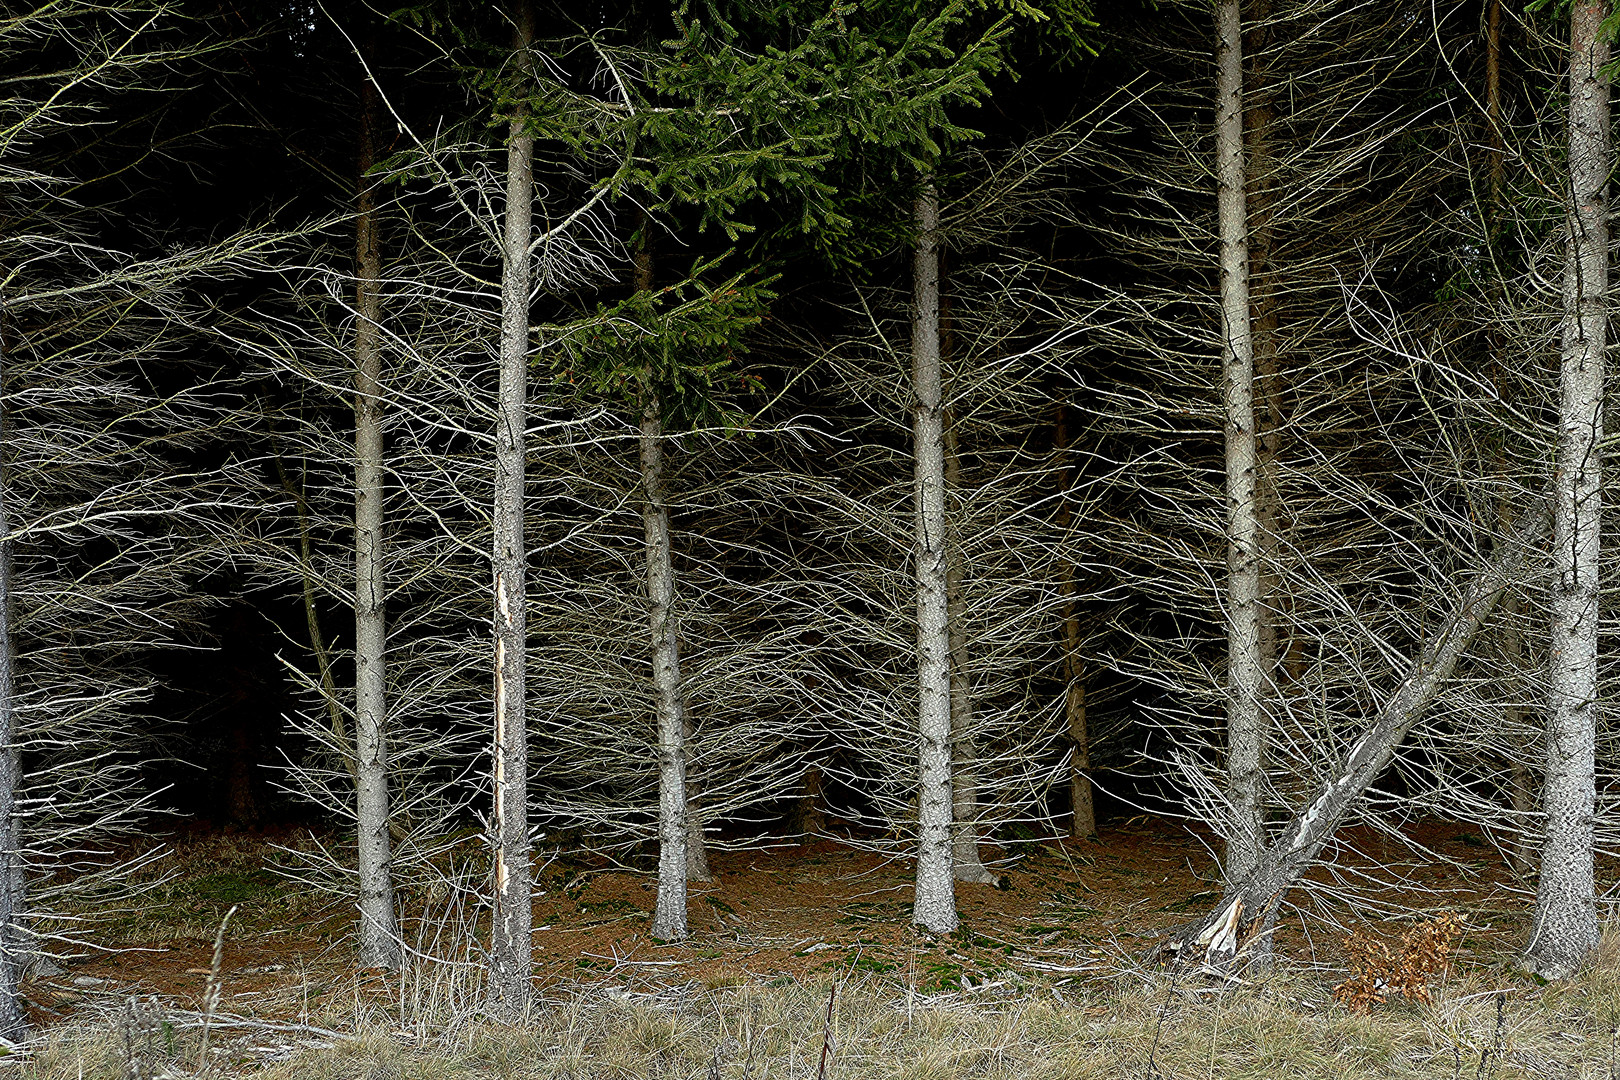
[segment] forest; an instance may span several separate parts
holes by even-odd
[[[1620,750],[1601,697],[1615,676],[1616,514],[1604,510],[1612,46],[1620,20],[1602,0],[586,0],[392,0],[33,0],[0,10],[0,1066],[28,1076],[953,1076],[1610,1076],[1620,1027],[1620,952],[1604,929],[1620,898]]]

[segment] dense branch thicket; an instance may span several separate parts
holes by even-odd
[[[284,793],[335,831],[330,845],[287,859],[287,872],[360,905],[362,964],[399,965],[396,911],[447,889],[487,905],[494,1007],[514,1019],[526,1010],[530,864],[563,849],[658,874],[656,935],[685,937],[686,880],[706,877],[710,852],[825,839],[920,861],[916,922],[940,933],[956,926],[952,888],[994,884],[1021,841],[1092,832],[1128,803],[1197,818],[1224,841],[1225,898],[1167,951],[1222,965],[1263,953],[1278,909],[1354,821],[1400,837],[1419,813],[1476,822],[1541,899],[1536,964],[1563,975],[1589,952],[1592,850],[1616,850],[1614,735],[1600,721],[1617,626],[1601,607],[1617,569],[1598,541],[1608,254],[1606,8],[1520,14],[1495,1],[1257,0],[1121,7],[946,4],[919,22],[905,5],[611,5],[588,33],[544,6],[425,3],[395,14],[271,5],[230,25],[188,19],[186,3],[49,5],[0,20],[0,54],[21,74],[0,115],[0,1032],[15,1035],[18,965],[66,930],[47,914],[57,888],[106,885],[107,850],[162,803],[139,782],[179,741],[148,704],[164,648],[208,645],[202,616],[234,591],[274,604],[298,711],[275,766]],[[210,172],[243,181],[243,205],[173,204],[156,193]],[[1376,890],[1338,879],[1313,892],[1372,905]]]

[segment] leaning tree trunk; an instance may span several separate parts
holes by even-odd
[[[1607,184],[1611,166],[1608,82],[1602,71],[1610,51],[1598,29],[1609,6],[1606,0],[1577,0],[1571,11],[1569,167],[1559,421],[1554,482],[1555,517],[1553,550],[1556,579],[1552,600],[1547,727],[1547,772],[1543,793],[1545,828],[1535,918],[1526,955],[1527,964],[1546,978],[1568,977],[1583,964],[1599,940],[1594,884],[1595,742],[1598,705],[1599,576],[1606,294],[1608,271]]]
[[[1261,567],[1257,491],[1258,465],[1254,404],[1254,359],[1248,274],[1248,237],[1243,128],[1242,32],[1239,0],[1220,0],[1217,9],[1217,102],[1216,135],[1222,334],[1221,360],[1225,423],[1228,576],[1226,594],[1228,652],[1227,697],[1227,796],[1230,804],[1225,873],[1230,886],[1252,875],[1264,843],[1262,763],[1266,733],[1263,692],[1266,673],[1261,640]]]
[[[930,178],[916,198],[918,236],[914,253],[912,324],[915,542],[914,561],[918,621],[917,638],[919,774],[918,813],[919,842],[913,914],[914,923],[936,934],[953,932],[958,925],[953,883],[951,750],[952,742],[950,643],[948,607],[944,416],[940,340],[939,255],[939,206],[937,189]]]
[[[26,904],[24,862],[20,832],[18,800],[22,779],[17,714],[13,614],[13,543],[10,537],[10,479],[4,466],[5,444],[11,431],[4,417],[0,415],[0,1037],[16,1042],[27,1034],[28,1024],[20,992],[20,982],[30,946],[22,927]],[[4,328],[0,325],[0,389],[5,385]]]
[[[533,193],[532,163],[534,142],[521,104],[510,123],[503,247],[502,300],[493,515],[494,661],[494,798],[495,894],[490,981],[492,1011],[508,1023],[523,1020],[530,1007],[532,956],[532,888],[527,797],[526,654],[526,557],[524,533],[525,449],[530,278],[529,255]],[[522,71],[531,71],[529,49],[533,39],[532,8],[527,0],[514,3],[516,61]]]
[[[1071,558],[1062,559],[1062,575],[1065,700],[1066,731],[1070,744],[1069,776],[1072,812],[1071,835],[1078,839],[1097,835],[1093,788],[1090,777],[1090,761],[1086,703],[1086,678],[1079,613],[1077,567]],[[1058,512],[1059,535],[1066,538],[1072,522],[1073,511],[1067,497],[1074,485],[1074,470],[1066,465],[1060,470],[1060,489],[1063,496]],[[1055,436],[1056,449],[1064,454],[1070,446],[1067,405],[1059,404]]]
[[[359,966],[397,968],[401,959],[392,888],[386,743],[386,631],[384,594],[384,445],[381,392],[380,291],[382,273],[375,196],[376,179],[368,174],[374,162],[380,96],[368,73],[362,84],[357,229],[355,428],[355,637],[356,793],[359,895]]]
[[[956,881],[1000,886],[1003,881],[984,866],[979,853],[977,757],[973,734],[972,686],[969,676],[969,652],[966,628],[967,607],[964,592],[964,562],[957,530],[949,527],[946,573],[952,743],[953,838],[953,876]],[[960,489],[960,466],[955,428],[947,422],[944,438],[944,475],[947,492]]]
[[[1545,511],[1528,515],[1518,533],[1501,547],[1490,563],[1465,592],[1452,612],[1425,641],[1408,675],[1385,701],[1362,736],[1313,797],[1261,853],[1251,877],[1230,887],[1216,911],[1173,934],[1157,951],[1177,964],[1203,960],[1218,968],[1231,965],[1239,958],[1269,953],[1268,932],[1283,897],[1313,863],[1357,800],[1388,766],[1398,746],[1421,719],[1507,588],[1520,581],[1533,551],[1548,531]]]

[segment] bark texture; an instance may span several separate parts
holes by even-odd
[[[1229,886],[1243,881],[1253,873],[1265,841],[1262,811],[1265,722],[1263,691],[1266,676],[1262,645],[1261,551],[1257,499],[1258,464],[1254,401],[1254,355],[1251,314],[1243,118],[1243,43],[1240,0],[1219,0],[1216,11],[1217,68],[1216,169],[1220,247],[1220,276],[1223,337],[1221,357],[1225,439],[1228,561],[1226,612],[1228,645],[1227,760],[1227,794],[1231,809],[1225,871]]]
[[[660,853],[656,907],[650,933],[661,940],[683,940],[687,935],[688,831],[685,734],[678,651],[678,636],[674,616],[674,585],[671,556],[669,518],[664,489],[663,438],[658,397],[649,393],[643,412],[640,433],[640,453],[644,495],[643,517],[645,530],[649,619],[658,739]]]
[[[1507,588],[1518,581],[1549,527],[1546,513],[1528,515],[1519,532],[1499,550],[1422,647],[1409,672],[1383,704],[1359,740],[1307,804],[1298,811],[1262,852],[1250,877],[1228,889],[1219,907],[1202,920],[1177,931],[1158,952],[1178,964],[1203,961],[1217,968],[1228,968],[1253,956],[1269,956],[1269,932],[1284,896],[1316,859],[1355,802],[1387,767],[1399,745],[1423,716]]]
[[[490,983],[492,1012],[507,1022],[521,1022],[530,1008],[532,956],[532,889],[527,798],[526,647],[526,556],[524,530],[525,451],[530,275],[529,253],[533,191],[532,163],[534,139],[527,129],[526,112],[520,108],[510,123],[503,247],[502,302],[493,518],[494,624],[494,790],[495,898]],[[528,0],[516,0],[513,8],[516,61],[524,71],[530,70],[529,48],[533,38],[532,12]]]
[[[658,894],[651,934],[665,940],[679,940],[687,935],[687,881],[711,881],[701,823],[695,811],[697,793],[688,776],[687,749],[694,731],[685,714],[679,651],[679,624],[674,612],[675,588],[670,518],[667,501],[660,398],[648,386],[641,421],[639,448],[642,486],[651,669],[654,688],[660,786],[660,850]],[[643,216],[642,234],[634,252],[634,286],[639,292],[649,293],[655,285],[649,223]]]
[[[376,179],[367,175],[375,160],[379,102],[376,88],[368,76],[361,86],[361,127],[357,206],[357,238],[355,422],[355,650],[357,863],[359,883],[359,966],[397,969],[401,958],[392,891],[386,736],[387,705],[386,696],[385,540],[383,516],[385,481],[380,332],[382,270],[375,195]]]
[[[1601,70],[1610,53],[1598,30],[1609,5],[1603,0],[1577,0],[1571,11],[1569,107],[1569,173],[1561,351],[1559,424],[1554,481],[1554,569],[1547,702],[1547,769],[1543,793],[1545,824],[1535,918],[1526,955],[1527,966],[1547,978],[1565,978],[1579,969],[1599,941],[1594,882],[1595,738],[1598,716],[1598,644],[1604,357],[1608,266],[1607,183],[1612,166],[1609,133],[1609,89]]]
[[[918,849],[913,922],[936,934],[952,932],[958,927],[953,881],[952,808],[952,736],[947,523],[945,496],[945,438],[940,333],[939,250],[939,205],[936,187],[929,181],[917,197],[915,209],[918,232],[913,264],[912,356],[914,463],[915,574],[918,622],[917,639],[919,764]]]

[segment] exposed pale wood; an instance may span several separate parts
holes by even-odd
[[[1251,877],[1230,887],[1218,907],[1203,919],[1176,932],[1159,951],[1180,963],[1206,961],[1219,966],[1269,950],[1264,938],[1285,895],[1314,862],[1355,803],[1387,767],[1399,745],[1422,718],[1508,587],[1520,582],[1532,557],[1536,556],[1550,524],[1544,511],[1526,516],[1517,534],[1502,544],[1489,563],[1464,590],[1450,612],[1425,641],[1405,677],[1387,697],[1359,739],[1322,784],[1261,853]]]
[[[527,797],[528,775],[526,705],[527,577],[524,521],[531,215],[534,189],[532,171],[534,140],[527,128],[525,110],[520,107],[509,124],[503,252],[502,301],[493,516],[494,626],[494,807],[495,881],[490,990],[492,1012],[511,1023],[521,1021],[530,1009],[532,958],[532,888]],[[514,0],[515,62],[525,71],[530,69],[529,47],[533,39],[533,17],[529,0]]]

